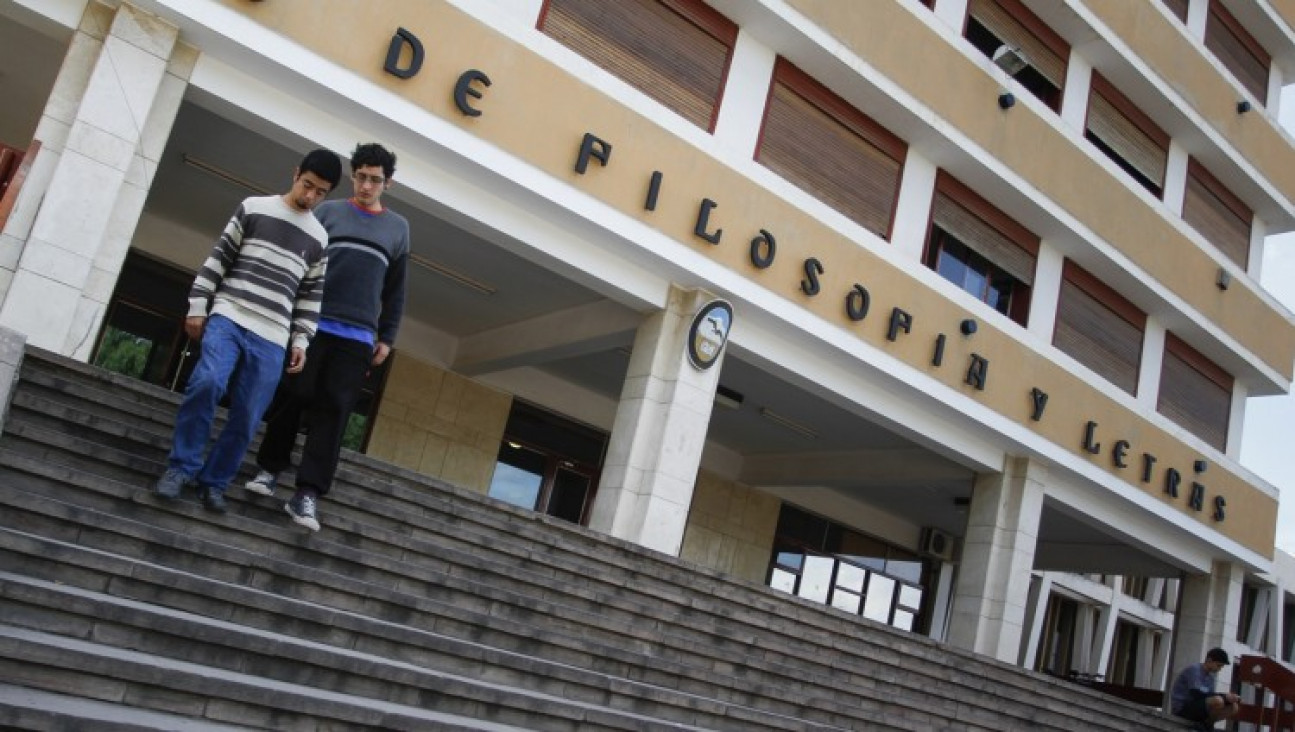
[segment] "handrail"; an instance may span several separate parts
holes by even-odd
[[[1236,720],[1257,725],[1272,732],[1290,731],[1295,730],[1295,670],[1276,660],[1265,656],[1243,655],[1236,664],[1233,682],[1235,688],[1242,691],[1248,686],[1255,691],[1256,703],[1245,702],[1247,694],[1243,694]],[[1266,702],[1269,694],[1273,697],[1271,706]]]
[[[2,231],[15,204],[18,195],[39,151],[41,144],[39,140],[33,140],[25,152],[0,144],[0,231]]]

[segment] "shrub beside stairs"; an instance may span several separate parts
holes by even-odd
[[[151,496],[151,484],[162,471],[179,396],[28,346],[0,441],[0,724],[8,728],[117,730],[332,729],[455,730],[1182,730],[1177,722],[1148,709],[744,582],[356,454],[346,452],[337,483],[321,510],[322,531],[313,535],[292,525],[282,508],[286,489],[275,500],[251,494],[235,484],[226,516],[205,513],[191,494],[168,503]]]

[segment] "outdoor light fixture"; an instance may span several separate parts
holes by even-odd
[[[270,190],[215,165],[185,153],[180,157],[183,163],[219,179],[258,195],[270,195]]]
[[[1229,288],[1231,280],[1231,275],[1225,268],[1220,267],[1217,273],[1216,282],[1217,287],[1221,290],[1226,290]]]
[[[772,411],[765,407],[761,407],[759,411],[760,416],[784,428],[812,439],[818,437],[818,432],[812,428],[808,426]]]
[[[1019,48],[1004,44],[998,47],[991,56],[992,62],[1009,76],[1013,77],[1030,65],[1028,60]],[[1016,101],[1014,94],[1006,90],[1000,90],[998,101],[999,109],[1006,110],[1014,106]]]
[[[1236,108],[1238,114],[1243,114],[1251,110],[1251,103],[1247,100],[1242,100],[1237,103]]]
[[[991,58],[994,64],[1004,71],[1009,76],[1014,76],[1031,64],[1019,48],[1006,45],[1002,45],[994,51]]]
[[[409,262],[484,295],[492,295],[497,291],[495,287],[477,280],[418,254],[410,252],[409,257]]]
[[[960,322],[960,331],[964,336],[969,336],[977,332],[978,328],[978,325],[976,320],[969,318]]]
[[[718,406],[728,409],[736,410],[739,409],[744,401],[744,395],[721,384],[717,386],[716,392],[714,398],[714,403]]]

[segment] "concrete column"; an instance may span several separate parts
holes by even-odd
[[[1167,331],[1161,321],[1154,317],[1148,317],[1145,323],[1137,386],[1136,399],[1141,406],[1150,412],[1155,412],[1157,408],[1161,373],[1163,364]]]
[[[1208,650],[1214,647],[1230,648],[1236,636],[1244,573],[1240,566],[1225,562],[1215,562],[1209,575],[1188,575],[1180,582],[1178,611],[1175,618],[1171,675],[1187,664],[1202,662]]]
[[[1027,608],[1025,644],[1020,657],[1019,665],[1028,669],[1036,668],[1038,661],[1038,655],[1043,636],[1048,604],[1052,593],[1052,573],[1045,572],[1032,578]]]
[[[25,349],[26,338],[21,334],[6,328],[0,327],[0,408],[0,430],[4,427],[7,417],[11,400],[19,378],[21,365]]]
[[[1171,139],[1167,153],[1166,169],[1164,180],[1162,199],[1165,206],[1171,214],[1177,217],[1181,217],[1183,211],[1188,175],[1189,154],[1177,139]]]
[[[1013,664],[1019,657],[1024,621],[1043,499],[1046,474],[1040,465],[1023,458],[1008,458],[1001,475],[979,475],[974,486],[949,630],[949,643]]]
[[[693,315],[714,296],[702,291],[671,287],[666,309],[649,317],[638,330],[615,419],[600,484],[589,523],[591,528],[677,557],[680,550],[724,354],[705,371],[696,369],[687,358],[686,344]]]
[[[1203,43],[1208,17],[1208,4],[1211,0],[1189,0],[1188,12],[1186,22],[1186,27],[1189,35]]]
[[[773,50],[761,44],[744,29],[739,28],[713,136],[717,144],[739,159],[753,160],[762,123],[776,56]]]
[[[1089,95],[1092,81],[1092,64],[1075,49],[1072,49],[1068,62],[1060,114],[1061,121],[1082,137],[1086,121]]]
[[[920,260],[924,252],[932,209],[932,204],[938,170],[934,164],[911,149],[906,158],[897,199],[895,219],[891,234],[891,243],[904,257],[915,261]]]
[[[1037,260],[1027,328],[1029,332],[1046,342],[1051,343],[1055,325],[1065,259],[1060,250],[1049,241],[1043,240],[1040,245]]]
[[[941,20],[961,34],[966,21],[968,0],[936,0],[933,10],[935,17]]]
[[[1093,642],[1093,650],[1094,658],[1090,660],[1087,670],[1092,673],[1107,677],[1111,666],[1114,644],[1116,638],[1121,605],[1124,601],[1123,593],[1117,589],[1113,594],[1111,603],[1096,609],[1097,622]]]
[[[114,11],[98,3],[89,4],[36,133],[42,141],[39,203],[23,236],[5,242],[0,266],[9,265],[13,274],[1,293],[0,324],[25,334],[32,344],[66,355],[87,359],[175,116],[195,54],[190,48],[177,52],[178,29],[125,3]]]

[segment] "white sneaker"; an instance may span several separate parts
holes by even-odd
[[[261,469],[254,478],[245,484],[245,490],[265,496],[273,496],[277,483],[277,474],[269,472]]]
[[[295,523],[314,532],[320,531],[320,525],[316,516],[316,499],[309,495],[294,497],[284,504],[285,509]]]

